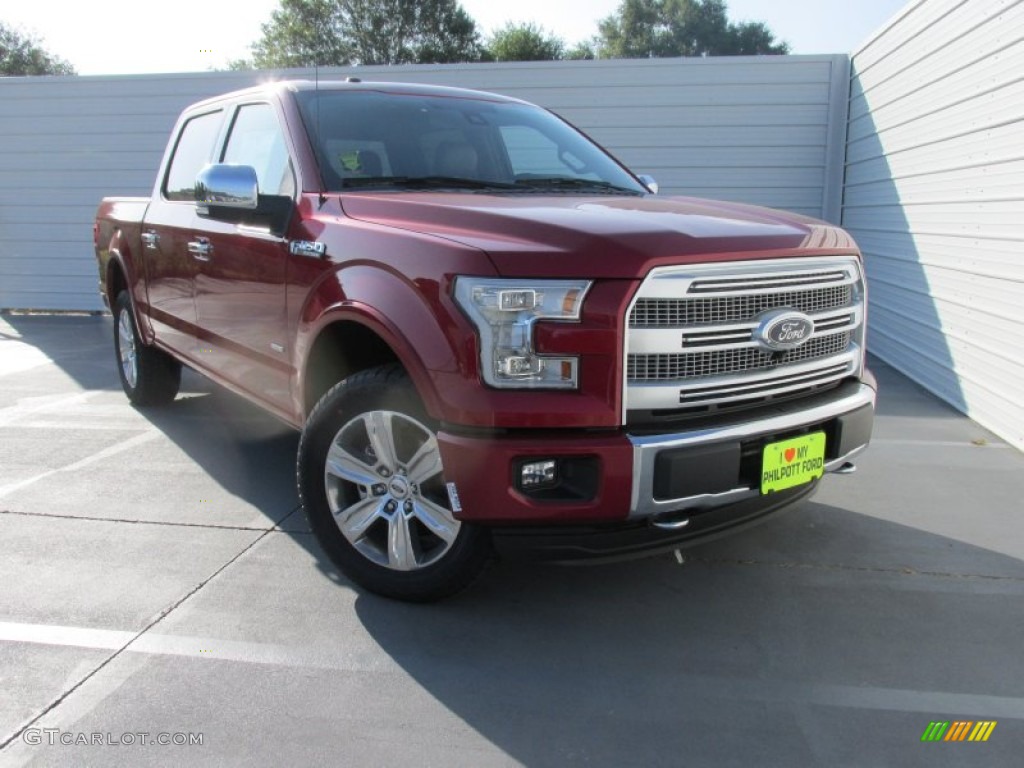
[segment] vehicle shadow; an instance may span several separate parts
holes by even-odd
[[[254,527],[281,523],[305,531],[298,506],[294,469],[299,433],[255,406],[186,368],[178,398],[167,406],[132,409],[120,396],[90,400],[83,409],[96,408],[96,415],[87,419],[94,425],[120,431],[86,433],[93,436],[112,435],[101,447],[117,448],[116,440],[135,436],[148,422],[164,439],[143,444],[110,460],[66,475],[60,486],[36,485],[18,493],[17,506],[78,516],[81,494],[93,495],[101,487],[119,489],[102,505],[106,516],[145,522],[201,524]],[[8,315],[3,318],[15,331],[17,340],[35,347],[83,391],[117,393],[121,391],[112,344],[112,319],[108,317],[34,316]],[[69,386],[38,367],[20,374],[19,386],[38,385],[40,393],[52,389],[66,395]],[[123,482],[125,477],[136,474],[148,478],[144,485]]]
[[[412,607],[361,594],[355,605],[359,620],[376,642],[425,692],[516,763],[531,766],[577,765],[942,765],[946,757],[920,753],[919,735],[931,719],[1020,717],[1023,706],[1018,698],[996,713],[999,697],[1019,697],[1024,677],[1018,657],[1024,572],[1022,561],[925,532],[823,504],[808,503],[745,534],[687,550],[683,568],[670,556],[592,568],[505,564],[469,593],[441,604]],[[984,757],[989,764],[1009,764],[1009,742]]]
[[[114,357],[112,337],[113,331],[112,318],[104,316],[30,315],[4,313],[0,318],[16,332],[12,339],[34,347],[39,350],[84,390],[119,390],[120,386],[114,366]]]

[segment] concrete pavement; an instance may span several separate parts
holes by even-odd
[[[324,558],[297,510],[293,471],[297,435],[234,396],[186,372],[183,394],[171,407],[139,411],[129,406],[117,383],[109,317],[0,317],[0,765],[463,765],[870,766],[1017,765],[1024,738],[1024,536],[1019,503],[1024,491],[1024,456],[876,361],[882,392],[874,442],[853,476],[828,478],[813,500],[747,532],[686,551],[685,566],[670,556],[594,567],[499,563],[468,593],[431,607],[403,605],[358,592]],[[986,743],[921,743],[921,734],[932,720],[998,721]],[[161,736],[194,744],[142,745]]]

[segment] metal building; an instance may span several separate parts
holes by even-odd
[[[842,222],[864,251],[869,279],[869,350],[1012,443],[1024,450],[1024,79],[1024,4],[1007,0],[926,0],[912,3],[852,56],[852,81]]]
[[[655,174],[665,194],[691,194],[779,207],[838,221],[848,66],[847,56],[796,56],[763,58],[616,60],[321,69],[320,78],[357,74],[365,80],[424,82],[496,91],[549,107],[584,129],[635,170]],[[276,73],[226,72],[137,76],[0,78],[0,308],[100,309],[90,231],[96,207],[104,195],[149,195],[169,134],[181,109],[194,101],[276,77],[314,77],[312,69]]]

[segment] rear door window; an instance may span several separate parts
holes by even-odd
[[[223,114],[220,110],[189,119],[184,125],[170,164],[164,188],[164,195],[169,200],[195,202],[194,186],[199,172],[210,162],[220,130]]]

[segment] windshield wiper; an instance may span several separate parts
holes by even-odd
[[[570,191],[593,191],[614,194],[643,195],[641,191],[619,186],[606,181],[567,177],[531,177],[521,179],[516,182],[517,186],[541,190]]]
[[[481,190],[518,190],[522,189],[515,184],[460,177],[438,176],[423,176],[419,177],[401,176],[380,176],[378,177],[349,177],[342,180],[342,186],[347,189],[389,187],[407,189],[458,189]]]

